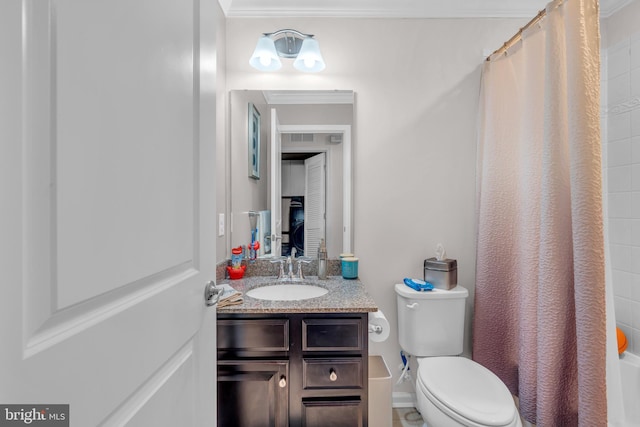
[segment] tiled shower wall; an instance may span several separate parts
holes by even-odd
[[[609,236],[617,326],[623,330],[629,341],[628,350],[636,354],[640,354],[640,32],[608,48],[603,56],[606,66],[602,74],[607,87],[602,91],[606,104],[605,108],[607,121],[604,125],[606,133],[606,152],[603,157],[606,167],[606,197],[608,201],[608,218]]]

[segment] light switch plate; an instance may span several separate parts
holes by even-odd
[[[223,236],[225,233],[225,217],[224,213],[219,213],[218,224],[218,236]]]

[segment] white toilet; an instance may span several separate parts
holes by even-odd
[[[404,284],[395,284],[395,290],[397,294],[399,343],[403,350],[418,359],[418,371],[416,381],[417,407],[428,427],[522,427],[520,417],[510,392],[501,380],[488,369],[469,359],[457,356],[463,352],[465,302],[469,291],[459,285],[450,290],[436,289],[424,292],[415,291]]]

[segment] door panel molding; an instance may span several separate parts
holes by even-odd
[[[24,350],[24,358],[32,357],[40,352],[96,325],[167,290],[172,287],[178,286],[199,273],[190,262],[149,277],[128,286],[110,292],[51,314],[34,333],[27,338]],[[37,317],[37,309],[27,304],[25,312],[26,316]]]
[[[180,373],[181,369],[193,369],[193,362],[194,344],[193,340],[190,340],[180,349],[161,367],[155,372],[113,412],[102,421],[98,426],[121,426],[125,425],[133,419],[158,393],[165,386]]]

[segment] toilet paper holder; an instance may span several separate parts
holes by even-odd
[[[369,339],[374,342],[380,342],[384,341],[389,337],[390,327],[389,323],[383,312],[379,310],[378,311],[369,313],[368,326]]]
[[[375,333],[380,334],[384,331],[383,330],[382,326],[378,325],[369,324],[369,333]]]

